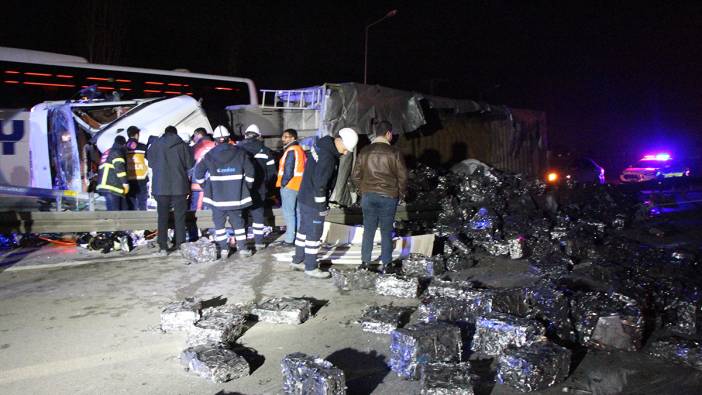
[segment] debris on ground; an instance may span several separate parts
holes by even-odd
[[[251,310],[251,314],[257,317],[258,321],[280,324],[287,324],[296,325],[304,323],[310,317],[311,313],[312,304],[308,299],[301,298],[280,297],[282,298],[270,298],[259,304]]]
[[[445,272],[445,265],[442,259],[435,259],[422,254],[412,253],[407,258],[402,261],[402,271],[405,276],[414,276],[424,278],[431,278],[440,275]]]
[[[187,348],[181,353],[180,360],[185,369],[194,373],[203,378],[208,379],[216,383],[222,383],[250,375],[250,367],[245,358],[219,344],[205,344]]]
[[[303,353],[293,353],[285,356],[281,363],[283,378],[283,393],[290,395],[342,395],[346,394],[346,383],[345,376],[343,371],[333,366],[330,362],[318,357],[310,356]]]
[[[188,327],[186,345],[193,346],[214,343],[220,343],[226,345],[233,345],[238,337],[243,333],[246,321],[246,312],[241,306],[233,305],[221,305],[223,306],[210,307],[203,310],[201,318],[197,320],[194,324]]]
[[[332,268],[330,270],[333,284],[340,289],[347,290],[375,289],[376,280],[380,277],[378,273],[368,270],[347,270]]]
[[[408,277],[391,274],[385,274],[378,277],[375,284],[375,290],[379,295],[392,296],[400,298],[416,298],[419,294],[419,280],[415,277]]]

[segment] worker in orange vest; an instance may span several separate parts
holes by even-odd
[[[287,129],[281,134],[281,139],[284,145],[284,152],[279,162],[279,166],[276,187],[280,188],[283,214],[286,222],[286,231],[283,241],[278,244],[288,247],[293,247],[294,245],[296,231],[299,223],[299,209],[297,205],[297,196],[301,183],[306,161],[306,155],[304,151],[297,141],[298,135],[296,129]]]

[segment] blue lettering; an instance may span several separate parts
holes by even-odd
[[[12,121],[12,132],[9,134],[5,134],[2,125],[3,120],[0,120],[0,140],[2,147],[2,155],[14,155],[15,153],[14,144],[23,138],[24,134],[24,121],[18,120]]]

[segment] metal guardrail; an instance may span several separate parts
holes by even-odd
[[[157,213],[153,211],[80,211],[74,212],[8,211],[0,213],[0,232],[41,233],[74,233],[98,231],[122,231],[149,229],[157,229]],[[396,215],[397,220],[433,220],[437,217],[439,208],[411,208],[399,206]],[[333,208],[325,219],[329,222],[347,224],[362,224],[362,212],[358,210],[352,210]],[[206,210],[192,212],[188,212],[186,219],[190,224],[194,223],[200,228],[214,227],[210,210]],[[267,213],[268,225],[281,226],[285,224],[281,209],[272,209]]]

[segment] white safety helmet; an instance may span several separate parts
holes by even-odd
[[[229,137],[230,133],[226,127],[222,125],[218,125],[214,130],[213,134],[213,138],[217,139],[218,138]]]
[[[344,146],[348,151],[353,152],[358,142],[358,135],[353,129],[349,128],[342,128],[339,132],[339,136],[342,140]]]
[[[244,133],[244,135],[251,133],[261,136],[261,133],[258,126],[256,124],[252,124],[248,126]]]

